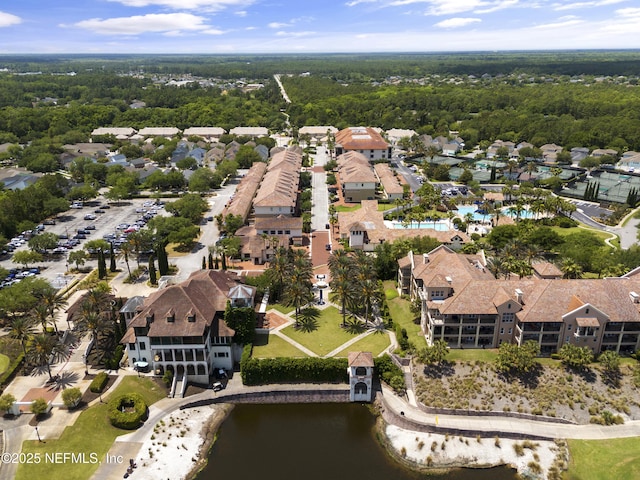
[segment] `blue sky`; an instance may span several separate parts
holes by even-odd
[[[230,53],[402,52],[622,48],[640,48],[640,0],[290,0],[15,0],[0,3],[0,53]]]

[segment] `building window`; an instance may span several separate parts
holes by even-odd
[[[512,328],[509,328],[508,333],[508,334],[512,334]]]
[[[589,308],[586,308],[585,310],[585,314],[589,314]]]
[[[285,234],[288,235],[290,235],[290,230],[285,230]]]
[[[136,349],[136,344],[134,343],[129,343],[129,347],[130,351],[135,351]]]
[[[139,342],[140,351],[141,350],[146,350],[146,346],[145,342]]]
[[[283,234],[283,231],[282,230],[278,230],[278,234],[281,235]]]
[[[514,321],[514,313],[503,313],[502,316],[502,321],[505,323],[510,323]]]
[[[570,331],[571,331],[572,327],[572,326],[570,323],[567,327],[567,330]]]
[[[504,328],[501,328],[500,330],[500,334],[504,334]]]

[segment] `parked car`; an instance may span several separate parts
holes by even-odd
[[[215,382],[212,386],[213,391],[216,392],[220,391],[224,389],[224,385],[220,382]]]
[[[87,214],[84,216],[84,220],[92,220],[96,219],[96,216],[93,214]]]

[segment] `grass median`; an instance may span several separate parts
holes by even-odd
[[[45,442],[31,441],[24,441],[21,451],[26,454],[33,454],[33,458],[40,458],[40,464],[20,464],[17,471],[16,480],[29,480],[35,478],[47,478],[47,480],[85,480],[91,477],[100,465],[91,461],[90,454],[94,454],[101,462],[117,437],[132,432],[113,427],[108,420],[107,409],[107,403],[99,403],[88,408],[81,413],[73,425],[66,427],[59,439],[45,439]],[[132,376],[126,376],[118,386],[105,400],[114,395],[136,392],[141,394],[148,406],[166,396],[166,392],[151,379]],[[85,462],[75,461],[54,464],[46,461],[47,456],[51,457],[60,453],[85,454]],[[67,412],[54,410],[52,415],[66,415]]]

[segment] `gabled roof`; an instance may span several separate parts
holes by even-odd
[[[376,130],[370,127],[349,127],[338,132],[335,136],[336,145],[341,145],[344,150],[387,150],[389,145]]]
[[[364,367],[373,367],[374,365],[373,357],[371,352],[349,352],[348,357],[348,367],[357,367],[359,366]]]

